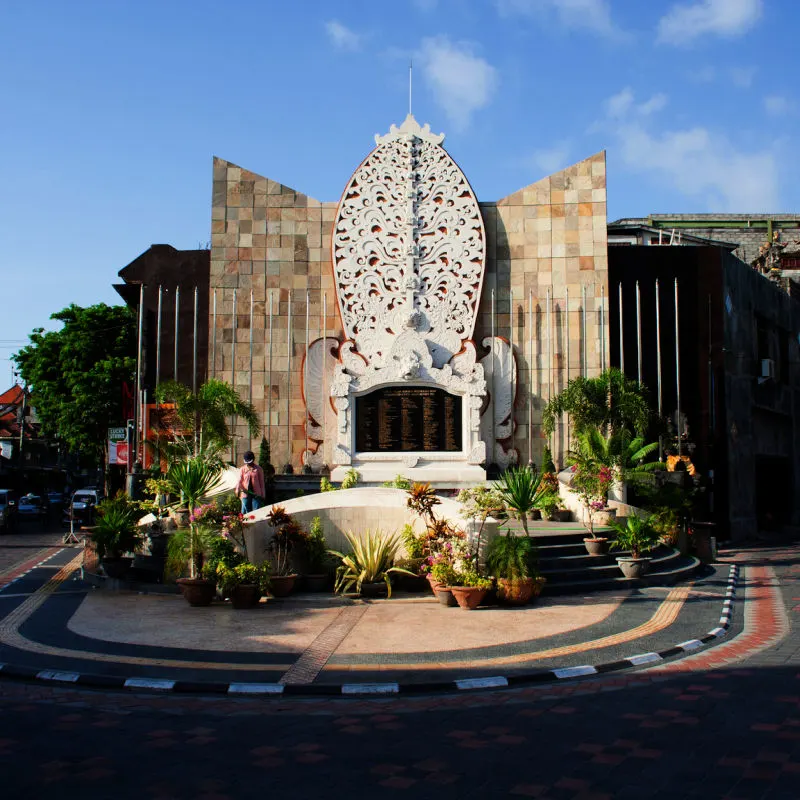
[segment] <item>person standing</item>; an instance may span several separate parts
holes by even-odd
[[[243,456],[244,464],[240,469],[239,478],[236,488],[236,494],[241,500],[242,513],[246,514],[259,508],[266,491],[263,469],[255,463],[255,457],[253,451],[246,451]]]

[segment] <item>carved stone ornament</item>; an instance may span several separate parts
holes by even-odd
[[[304,359],[302,391],[307,413],[306,422],[306,430],[309,446],[304,455],[303,462],[316,469],[320,469],[331,462],[333,451],[337,437],[337,414],[332,402],[331,389],[337,360],[336,355],[341,341],[332,337],[316,339],[309,345],[307,361]]]
[[[463,474],[477,475],[487,453],[481,437],[480,412],[486,391],[483,366],[478,362],[472,338],[485,268],[485,231],[477,200],[463,173],[441,146],[444,137],[421,127],[410,114],[400,127],[393,126],[388,134],[376,137],[376,147],[354,173],[343,194],[334,223],[332,249],[335,283],[345,336],[330,386],[336,409],[338,439],[332,455],[336,465],[353,465],[362,472],[363,464],[394,461],[406,467],[431,468],[431,462],[459,462],[466,467]],[[384,385],[436,386],[463,397],[463,451],[453,454],[354,453],[354,397]]]
[[[489,400],[481,418],[481,438],[489,446],[489,460],[503,468],[519,462],[519,452],[511,446],[515,427],[513,413],[517,384],[517,370],[516,357],[508,341],[501,337],[486,337],[482,343],[490,351],[481,361],[487,377]]]

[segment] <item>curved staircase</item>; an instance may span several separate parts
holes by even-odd
[[[690,579],[701,566],[700,560],[692,556],[684,556],[676,549],[661,544],[648,555],[653,559],[649,571],[642,579],[630,579],[623,576],[616,562],[618,556],[627,555],[626,551],[611,551],[608,555],[588,556],[583,540],[587,534],[583,526],[576,522],[560,523],[537,521],[528,523],[528,528],[538,547],[540,572],[547,580],[545,592],[549,594],[575,594],[600,590],[655,585],[669,585]],[[501,530],[513,535],[524,535],[524,529],[519,521],[507,520],[502,523]],[[613,537],[613,530],[599,527],[595,529],[596,535]]]

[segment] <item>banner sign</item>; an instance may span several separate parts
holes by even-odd
[[[111,441],[125,441],[127,437],[126,428],[124,427],[114,427],[112,428],[108,428],[108,436],[107,438]]]

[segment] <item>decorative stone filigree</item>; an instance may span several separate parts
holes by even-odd
[[[354,174],[345,191],[333,227],[333,257],[340,309],[346,336],[354,341],[357,352],[370,364],[379,367],[385,363],[395,337],[403,330],[413,329],[423,337],[436,367],[442,368],[472,335],[484,272],[485,234],[478,202],[462,171],[440,145],[444,136],[435,136],[409,116],[400,128],[394,126],[388,135],[376,138],[377,146]]]
[[[503,468],[519,462],[519,453],[513,446],[513,437],[515,426],[513,413],[517,384],[517,368],[516,357],[508,341],[501,337],[486,337],[481,344],[490,351],[481,361],[487,378],[489,401],[481,417],[481,439],[488,444],[490,461]]]
[[[317,469],[329,464],[337,437],[337,416],[333,407],[330,388],[333,381],[337,359],[336,354],[340,344],[338,339],[331,337],[317,339],[309,345],[308,358],[304,363],[302,391],[307,413],[306,428],[309,446],[304,455],[303,463]]]

